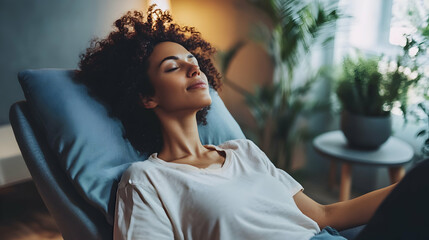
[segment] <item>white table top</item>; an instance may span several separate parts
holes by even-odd
[[[412,147],[405,142],[393,136],[392,136],[379,148],[375,150],[362,150],[350,148],[348,145],[345,137],[341,131],[332,131],[320,135],[313,140],[313,145],[317,151],[323,155],[342,161],[355,163],[385,166],[403,165],[411,160],[414,154]]]

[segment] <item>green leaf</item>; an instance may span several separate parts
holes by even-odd
[[[223,74],[226,74],[228,70],[232,60],[239,51],[245,44],[245,41],[239,41],[232,47],[228,50],[224,52],[218,52],[218,57],[221,60],[220,69]]]

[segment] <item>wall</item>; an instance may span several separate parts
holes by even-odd
[[[175,20],[181,24],[193,26],[202,33],[203,37],[210,42],[220,51],[225,51],[241,40],[247,40],[247,44],[240,50],[232,62],[226,77],[241,87],[252,92],[256,84],[266,82],[270,82],[272,78],[272,66],[271,61],[263,48],[250,41],[249,34],[255,23],[268,20],[260,11],[252,6],[245,0],[219,0],[215,1],[203,0],[182,0],[178,1],[172,1],[172,13]],[[229,85],[225,84],[222,90],[219,94],[234,117],[243,126],[252,126],[254,123],[249,111],[246,106],[243,96],[234,91]]]
[[[18,1],[0,0],[0,74],[0,125],[8,123],[8,111],[11,104],[24,98],[16,76],[18,71],[29,68],[76,68],[79,54],[89,46],[89,41],[94,37],[104,37],[109,31],[114,20],[119,17],[128,10],[135,9],[142,9],[147,5],[144,0],[129,0],[125,1],[103,0],[86,1],[82,0],[70,1],[43,0],[37,1],[24,0]],[[243,0],[221,0],[217,1],[201,0],[172,0],[172,14],[176,21],[183,24],[194,26],[202,33],[204,38],[213,44],[218,50],[226,50],[239,40],[247,38],[249,27],[260,18],[256,9],[252,8]],[[247,44],[234,60],[227,76],[245,89],[252,90],[254,83],[271,80],[271,66],[270,61],[262,48],[254,44]],[[236,119],[241,122],[252,124],[249,112],[244,106],[243,98],[226,85],[220,95]]]
[[[135,9],[143,9],[146,5],[145,0],[129,0],[125,1],[103,0],[86,1],[82,0],[68,1],[42,0],[36,1],[24,0],[18,1],[0,0],[0,78],[0,125],[8,123],[8,111],[11,104],[24,98],[16,77],[18,71],[29,68],[76,68],[79,54],[84,51],[93,37],[104,37],[109,31],[114,20],[119,17],[128,10]],[[271,60],[260,46],[250,41],[249,33],[256,22],[269,21],[259,10],[248,4],[247,0],[171,0],[172,13],[175,21],[181,24],[194,26],[202,33],[203,37],[213,44],[219,51],[225,51],[241,40],[248,41],[232,62],[226,77],[236,84],[249,91],[253,91],[255,85],[264,82],[270,82],[272,78],[272,67]],[[242,96],[233,90],[229,85],[225,84],[220,94],[229,110],[242,127],[252,127],[254,123]],[[310,65],[315,66],[332,61],[332,56],[326,53],[332,52],[332,48],[324,46],[317,51]],[[317,161],[317,157],[313,157],[310,150],[310,159],[308,163],[316,169],[327,165],[322,161]],[[297,155],[300,160],[306,160],[305,153],[301,150]],[[327,122],[325,116],[315,122],[321,126],[320,122]],[[308,65],[303,65],[300,71],[304,72],[308,70]]]
[[[94,0],[90,1],[80,0],[70,1],[40,0],[36,1],[28,0],[13,1],[9,0],[0,0],[0,125],[8,123],[8,115],[9,107],[15,102],[24,98],[16,76],[18,71],[29,68],[76,68],[79,54],[89,46],[89,40],[96,36],[103,36],[109,31],[114,20],[130,9],[141,9],[144,1],[138,0],[117,1],[111,0]]]

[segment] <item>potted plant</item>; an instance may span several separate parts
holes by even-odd
[[[366,58],[360,55],[354,59],[349,56],[344,59],[342,66],[342,71],[338,80],[336,91],[337,96],[342,106],[341,123],[341,128],[348,142],[351,147],[369,149],[375,149],[382,145],[391,135],[391,120],[390,113],[395,104],[400,105],[400,109],[405,113],[407,104],[407,94],[409,87],[417,82],[418,78],[411,69],[401,66],[401,59],[400,57],[395,61],[388,62],[380,57],[372,57]]]

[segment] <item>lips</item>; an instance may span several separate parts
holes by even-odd
[[[206,88],[207,87],[207,83],[203,81],[199,80],[200,81],[197,81],[193,83],[189,86],[188,85],[187,90],[196,89],[202,88]]]

